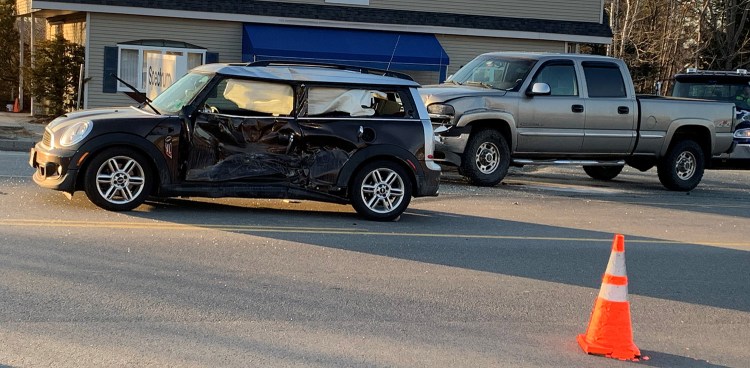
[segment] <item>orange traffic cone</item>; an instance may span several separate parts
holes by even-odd
[[[16,113],[20,112],[19,100],[17,96],[15,99],[15,101],[13,107],[13,112]]]
[[[586,333],[577,336],[577,340],[582,349],[589,354],[605,355],[612,358],[633,360],[640,357],[640,351],[633,341],[629,302],[627,300],[628,293],[624,251],[624,237],[620,234],[616,234],[613,241],[611,255],[602,282],[599,294],[595,302]]]

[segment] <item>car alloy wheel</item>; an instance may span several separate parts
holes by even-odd
[[[380,160],[364,165],[353,178],[350,198],[352,205],[359,214],[368,219],[379,221],[389,221],[398,218],[408,206],[411,200],[412,192],[412,182],[405,168],[393,161]]]
[[[132,158],[125,156],[117,156],[107,160],[98,168],[96,176],[97,190],[104,199],[114,204],[127,204],[140,195],[145,186],[145,177],[143,168],[137,161]]]
[[[388,168],[379,168],[372,171],[366,176],[362,185],[360,193],[363,201],[370,210],[377,213],[385,214],[391,212],[401,204],[404,199],[405,190],[404,189],[404,182],[400,175],[394,171]]]
[[[99,207],[112,211],[126,211],[131,210],[141,205],[150,194],[154,179],[152,166],[151,162],[141,153],[125,147],[115,147],[96,154],[87,165],[84,189],[89,199]]]

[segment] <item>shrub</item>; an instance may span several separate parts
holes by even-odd
[[[83,46],[65,40],[60,34],[53,39],[39,42],[35,49],[33,66],[26,68],[26,79],[28,83],[30,92],[33,97],[44,102],[47,108],[47,114],[58,115],[74,109],[77,99],[77,91],[80,69],[80,65],[84,63],[85,50]]]

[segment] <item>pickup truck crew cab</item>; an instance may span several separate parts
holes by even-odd
[[[476,185],[493,186],[503,179],[510,165],[549,164],[567,164],[582,165],[586,173],[594,179],[611,180],[619,174],[625,164],[644,171],[656,166],[661,183],[670,190],[688,191],[696,187],[702,178],[708,157],[731,150],[734,119],[734,105],[730,103],[673,99],[650,96],[636,96],[629,72],[621,60],[609,57],[573,54],[489,53],[477,57],[440,85],[427,86],[419,91],[429,111],[437,141],[436,158],[441,162],[458,166],[459,172]]]

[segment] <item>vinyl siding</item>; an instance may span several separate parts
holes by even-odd
[[[446,35],[436,35],[441,44],[450,58],[450,64],[448,68],[448,76],[454,73],[461,67],[473,59],[478,55],[486,52],[507,51],[542,52],[565,52],[565,42],[555,41],[499,38]]]
[[[412,71],[404,70],[399,72],[401,72],[409,75],[417,82],[423,85],[439,83],[439,72],[423,71]]]
[[[16,10],[18,15],[25,15],[29,13],[31,8],[31,0],[17,0],[16,3]]]
[[[528,18],[601,23],[602,0],[576,0],[572,1],[564,0],[527,1],[519,0],[411,0],[407,1],[397,0],[370,0],[368,5],[351,5],[328,3],[323,0],[286,0],[282,2],[338,6],[357,6],[383,9],[436,12],[440,13],[474,15],[517,18]]]
[[[89,70],[87,74],[91,79],[87,85],[88,89],[88,108],[115,106],[132,105],[133,101],[122,93],[111,94],[102,92],[104,46],[117,46],[118,43],[144,39],[162,39],[185,42],[206,48],[208,52],[219,52],[219,62],[241,62],[242,23],[232,22],[209,21],[174,18],[117,15],[111,14],[91,13],[89,26],[90,34],[88,55],[89,61]]]

